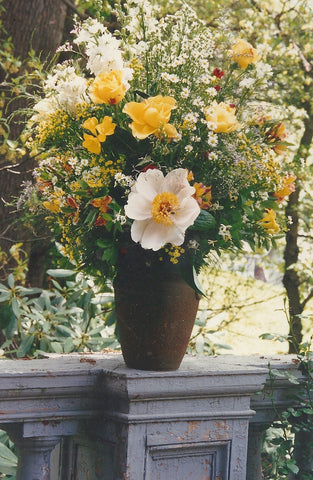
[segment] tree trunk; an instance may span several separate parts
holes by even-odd
[[[283,283],[287,294],[289,305],[290,328],[289,333],[290,337],[289,346],[289,353],[296,353],[302,340],[302,322],[300,316],[303,311],[309,297],[302,299],[300,289],[300,280],[297,268],[292,266],[297,264],[299,253],[298,239],[299,235],[299,218],[300,220],[299,210],[300,184],[298,183],[295,191],[290,195],[285,212],[286,217],[291,219],[290,225],[286,235],[286,244],[284,253],[285,271],[283,279]],[[305,127],[297,156],[306,160],[309,154],[309,148],[312,142],[313,136],[313,124],[311,116],[311,108],[309,103],[305,103],[305,109],[308,113],[308,117],[305,121]]]
[[[12,41],[15,49],[14,54],[19,57],[22,62],[21,71],[14,75],[16,76],[24,71],[23,63],[27,59],[29,50],[33,49],[36,55],[40,55],[43,61],[51,58],[57,47],[61,43],[67,11],[66,4],[61,0],[3,0],[3,6],[5,10],[2,16],[4,27]],[[11,202],[18,196],[23,181],[31,179],[31,173],[35,165],[29,158],[25,157],[17,163],[21,165],[14,165],[4,156],[0,157],[0,190],[1,194],[0,205],[0,247],[6,252],[14,243],[23,242],[25,249],[30,255],[29,283],[35,286],[41,286],[43,277],[45,253],[50,242],[46,240],[34,239],[29,232],[17,222],[18,218],[13,207],[8,207],[6,203]],[[25,100],[20,98],[16,100],[9,91],[10,98],[7,107],[7,115],[25,106]],[[17,121],[11,124],[10,139],[17,139],[23,128],[23,117],[17,117]],[[4,80],[9,81],[13,78],[6,72],[0,69],[0,82]]]

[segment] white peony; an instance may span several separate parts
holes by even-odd
[[[164,177],[163,173],[157,169],[150,169],[146,172],[140,174],[131,192],[128,197],[128,201],[125,207],[125,212],[128,217],[134,220],[131,229],[131,237],[135,242],[139,242],[143,248],[156,251],[163,247],[166,243],[171,243],[178,246],[184,242],[185,234],[186,229],[193,224],[200,212],[200,208],[197,202],[193,197],[195,190],[189,183],[187,179],[187,170],[180,168],[172,171]]]

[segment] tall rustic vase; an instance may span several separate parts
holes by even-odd
[[[122,255],[119,262],[118,272],[114,282],[115,305],[117,325],[123,357],[127,366],[136,369],[162,371],[178,369],[185,354],[194,324],[199,302],[199,296],[180,276],[175,266],[169,262],[160,261],[159,256],[152,252],[143,250],[140,246],[135,245]]]

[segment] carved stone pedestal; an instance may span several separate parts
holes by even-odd
[[[103,458],[107,459],[102,468],[110,476],[98,477],[113,480],[227,480],[245,480],[246,470],[248,429],[250,419],[254,413],[250,408],[250,399],[253,394],[263,388],[267,371],[261,368],[234,366],[232,356],[220,358],[186,357],[178,372],[150,372],[128,369],[117,358],[114,366],[108,368],[103,364],[102,382],[101,387],[104,404],[104,422],[93,425],[90,436],[95,435],[102,446]]]

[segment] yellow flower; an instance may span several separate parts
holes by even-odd
[[[164,97],[160,95],[143,100],[141,103],[134,102],[130,102],[125,105],[123,109],[123,112],[129,115],[133,121],[130,125],[133,134],[136,138],[143,139],[154,133],[157,137],[164,135],[168,138],[175,138],[177,135],[177,131],[175,127],[168,123],[170,119],[172,109],[176,108],[176,102],[174,98],[168,96]]]
[[[53,196],[51,196],[50,200],[47,201],[43,201],[43,205],[45,208],[53,213],[57,213],[61,211],[61,205],[62,197],[64,193],[62,189],[58,189],[53,192]]]
[[[279,142],[283,142],[287,135],[285,126],[284,124],[280,122],[269,130],[267,133],[267,140],[269,143],[275,143],[273,150],[278,154],[282,154],[286,151],[287,147]]]
[[[95,117],[88,118],[82,125],[82,127],[90,131],[93,135],[88,134],[84,133],[84,139],[83,146],[91,153],[99,154],[101,151],[101,142],[105,141],[107,136],[114,134],[115,128],[116,126],[113,122],[111,117],[105,116],[100,124]]]
[[[98,208],[101,213],[106,213],[109,209],[109,205],[112,201],[112,197],[108,195],[104,196],[106,197],[97,198],[91,201],[91,204],[97,208]]]
[[[126,89],[125,85],[123,83],[123,74],[121,70],[117,70],[107,73],[102,73],[97,76],[93,82],[90,87],[90,95],[93,102],[95,103],[104,104],[102,103],[114,105],[118,103],[124,98]]]
[[[295,181],[297,177],[296,176],[291,174],[292,175],[285,176],[282,181],[281,187],[277,189],[275,193],[273,194],[276,199],[277,197],[277,202],[279,202],[283,201],[284,197],[288,196],[295,191],[295,186],[294,181]]]
[[[266,208],[265,210],[266,212],[261,220],[257,221],[269,234],[273,234],[278,233],[279,229],[280,231],[279,225],[275,222],[276,216],[276,212],[272,209],[270,209]]]
[[[208,209],[210,206],[212,202],[212,194],[211,190],[212,188],[211,186],[207,187],[202,183],[197,183],[197,182],[193,184],[194,189],[195,187],[195,192],[194,197],[199,205],[201,209]]]
[[[238,121],[235,114],[236,112],[235,108],[228,105],[223,102],[219,103],[215,101],[206,109],[205,113],[207,122],[212,122],[213,126],[212,130],[216,133],[228,133],[238,129],[242,126]]]
[[[246,69],[248,65],[252,63],[256,63],[260,58],[260,57],[256,49],[252,47],[252,45],[244,40],[238,39],[236,43],[232,46],[231,51],[231,60],[237,63],[242,69]]]

